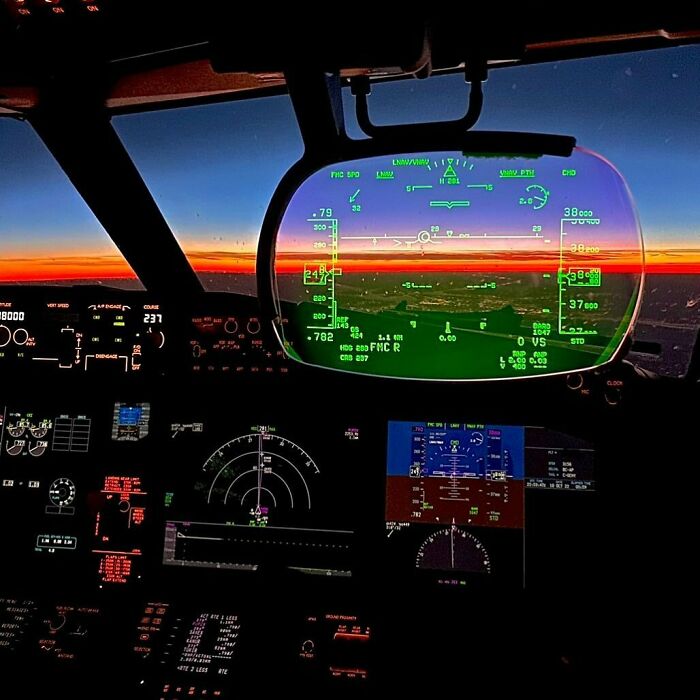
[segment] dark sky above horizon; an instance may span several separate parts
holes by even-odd
[[[492,71],[485,89],[485,106],[478,128],[554,132],[575,135],[579,143],[604,155],[622,171],[636,200],[648,248],[699,248],[700,199],[695,171],[700,155],[700,47],[694,46]],[[184,249],[201,270],[216,252],[253,252],[263,214],[280,177],[301,154],[302,146],[288,97],[280,96],[198,107],[176,109],[114,118],[115,126]],[[22,260],[25,267],[42,258],[64,256],[73,265],[93,256],[113,256],[117,251],[27,124],[0,118],[0,162],[3,174],[0,194],[0,278],[12,279],[11,259]],[[410,80],[374,86],[370,104],[373,118],[378,123],[455,118],[463,112],[468,90],[461,76],[453,74],[424,81]],[[360,137],[350,109],[346,110],[350,134]]]

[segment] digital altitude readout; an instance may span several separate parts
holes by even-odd
[[[0,321],[25,321],[25,311],[14,311],[0,310]]]
[[[277,231],[275,271],[280,317],[287,319],[277,327],[289,356],[310,364],[366,374],[424,379],[485,379],[530,376],[594,367],[610,360],[621,346],[635,316],[643,277],[643,250],[635,208],[623,177],[602,157],[578,147],[570,157],[488,157],[446,152],[375,157],[325,167],[309,177],[292,197]]]

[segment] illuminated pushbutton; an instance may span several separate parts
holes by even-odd
[[[14,0],[13,3],[16,9],[17,13],[21,16],[31,16],[32,12],[26,5],[26,0]]]
[[[238,321],[234,318],[228,318],[224,325],[224,331],[228,334],[235,334],[238,330]]]
[[[0,347],[4,347],[8,345],[12,339],[12,333],[8,327],[4,325],[0,325]]]
[[[260,321],[256,318],[251,318],[247,324],[247,331],[252,335],[259,333],[261,329]]]

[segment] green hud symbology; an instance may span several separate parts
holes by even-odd
[[[643,278],[642,240],[633,202],[622,176],[600,156],[579,148],[568,158],[477,157],[450,152],[375,157],[326,167],[306,180],[291,199],[280,225],[276,246],[275,273],[281,314],[287,320],[279,328],[288,353],[303,362],[357,373],[408,378],[457,380],[523,377],[590,368],[608,361],[620,347],[634,318]]]

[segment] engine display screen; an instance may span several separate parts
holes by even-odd
[[[293,195],[277,230],[275,270],[280,316],[288,319],[278,329],[289,355],[309,364],[366,374],[424,379],[483,379],[534,376],[596,366],[607,362],[618,350],[634,319],[643,276],[642,240],[634,205],[623,178],[604,158],[578,147],[571,157],[489,157],[442,152],[374,157],[328,166],[311,175]]]

